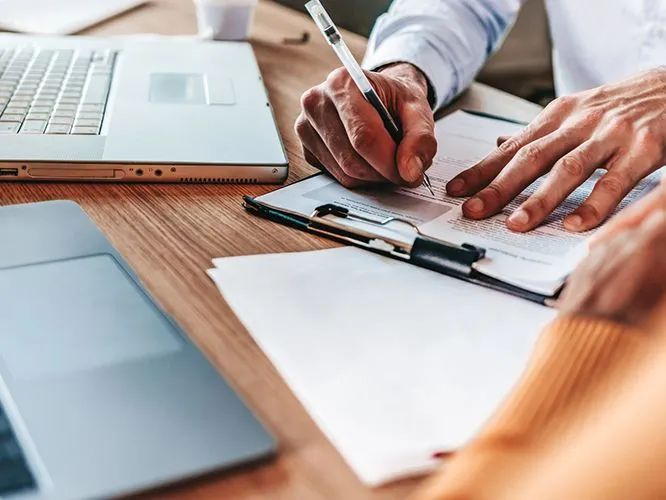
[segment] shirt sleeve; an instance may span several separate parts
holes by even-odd
[[[387,13],[378,19],[371,35],[363,67],[372,70],[395,62],[408,62],[419,68],[427,77],[434,93],[433,107],[438,108],[449,102],[469,86],[487,59],[499,45],[514,22],[524,0],[395,0]]]

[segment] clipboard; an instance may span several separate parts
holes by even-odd
[[[476,245],[466,244],[459,245],[424,235],[415,224],[405,219],[395,217],[381,218],[373,217],[330,203],[320,205],[308,216],[273,206],[246,195],[243,199],[243,206],[249,213],[277,223],[317,235],[345,244],[350,244],[413,265],[521,298],[542,305],[552,307],[557,299],[564,285],[551,296],[540,294],[486,275],[475,269],[474,264],[482,260],[486,254],[486,249]],[[389,237],[382,233],[382,229],[390,228],[394,229],[397,224],[413,233],[413,237],[406,241]],[[523,123],[484,113],[464,110],[465,112],[478,116],[524,125]],[[327,174],[318,173],[296,182],[295,184],[306,181],[314,177]],[[356,224],[352,227],[348,224],[351,220]]]
[[[362,214],[351,212],[346,208],[330,204],[321,205],[308,217],[270,206],[245,195],[243,205],[248,212],[268,220],[342,243],[349,244],[423,268],[521,298],[541,305],[552,306],[559,295],[547,296],[530,291],[478,272],[473,265],[485,257],[485,248],[467,244],[457,245],[420,234],[417,227],[407,221],[393,218],[384,220],[372,219]],[[415,236],[412,244],[378,235],[372,231],[373,227],[382,227],[394,223],[410,225],[414,230]],[[346,219],[358,221],[368,225],[368,229],[353,230],[347,226],[326,217],[331,215],[342,220]]]

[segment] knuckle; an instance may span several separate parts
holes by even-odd
[[[330,73],[327,78],[327,83],[331,88],[336,89],[342,88],[347,86],[351,78],[347,70],[343,67],[339,67]]]
[[[525,163],[532,164],[537,163],[540,159],[542,155],[542,151],[538,146],[532,145],[528,145],[520,149],[517,157],[520,161]]]
[[[351,131],[349,139],[352,145],[356,151],[366,151],[372,149],[376,142],[377,142],[378,136],[377,132],[367,125],[356,125]]]
[[[297,135],[301,140],[307,135],[308,127],[308,121],[302,113],[297,119],[294,125],[294,130]]]
[[[346,175],[352,178],[362,180],[367,180],[371,175],[366,166],[362,162],[358,156],[352,152],[348,151],[340,151],[337,156],[336,159],[340,167]]]
[[[499,152],[503,155],[510,156],[514,156],[520,149],[520,144],[517,138],[511,137],[498,146]]]
[[[346,173],[350,173],[355,167],[357,163],[355,157],[350,152],[346,151],[340,151],[337,156],[337,160],[339,165]]]
[[[568,109],[574,106],[577,101],[577,97],[573,95],[565,95],[567,96],[562,96],[552,101],[546,107],[546,111],[559,111],[564,109]]]
[[[582,155],[567,155],[560,160],[559,159],[559,164],[556,168],[556,170],[560,171],[569,176],[575,178],[580,178],[584,176],[586,168],[583,160]]]
[[[599,189],[606,193],[611,194],[615,198],[622,196],[626,190],[627,186],[627,180],[618,175],[607,174],[598,181],[597,185]]]
[[[318,106],[321,100],[322,96],[319,87],[313,87],[302,94],[301,99],[301,105],[302,109],[309,111],[313,110]]]

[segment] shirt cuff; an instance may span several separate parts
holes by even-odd
[[[385,39],[373,50],[369,50],[364,59],[363,64],[364,68],[372,71],[387,65],[397,63],[410,63],[423,72],[427,79],[430,87],[432,96],[431,105],[434,109],[438,109],[452,100],[455,96],[455,71],[428,42],[417,37],[412,34],[398,34]]]

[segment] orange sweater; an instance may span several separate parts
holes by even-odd
[[[416,496],[415,500],[586,499],[600,499],[655,498],[651,496],[638,497],[633,495],[608,496],[617,481],[604,481],[606,468],[616,474],[632,457],[624,457],[612,468],[606,462],[608,449],[618,438],[610,430],[618,430],[618,421],[626,422],[628,414],[633,416],[635,425],[641,421],[641,412],[647,413],[655,399],[661,399],[664,410],[660,427],[652,430],[666,436],[666,341],[662,363],[647,363],[651,349],[656,343],[654,336],[613,323],[585,317],[564,317],[558,319],[544,331],[536,347],[530,364],[518,385],[485,427],[470,444],[447,463],[439,474],[432,478]],[[627,410],[627,402],[638,393],[634,388],[646,386],[644,400],[648,407]],[[660,374],[664,382],[660,392],[652,394]],[[645,443],[634,444],[626,437],[627,448],[645,448]],[[657,366],[656,373],[644,374],[647,365]],[[666,437],[663,448],[661,467],[666,465]],[[625,408],[622,421],[618,408]],[[626,473],[616,477],[628,478]]]

